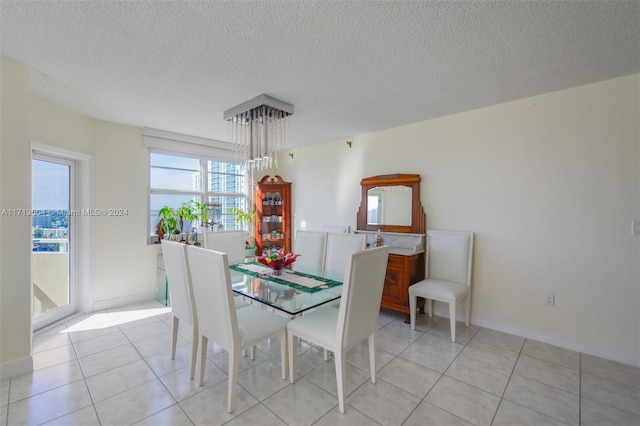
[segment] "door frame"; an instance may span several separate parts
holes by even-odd
[[[94,251],[93,247],[94,235],[94,217],[80,214],[74,217],[73,233],[74,237],[70,242],[70,269],[73,261],[74,274],[70,270],[70,276],[75,275],[75,309],[75,313],[89,313],[92,309],[92,295],[94,263]],[[75,194],[75,204],[74,209],[81,212],[94,206],[95,168],[93,156],[37,142],[31,140],[31,159],[37,156],[42,156],[74,163],[75,175],[70,192]],[[34,321],[32,315],[32,331],[47,326],[50,322]],[[65,317],[61,316],[57,321]],[[73,244],[73,254],[72,249],[71,244]]]

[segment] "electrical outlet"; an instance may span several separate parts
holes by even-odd
[[[633,222],[632,220],[631,235],[634,236],[640,236],[640,221],[634,220]]]
[[[545,306],[549,306],[553,307],[555,304],[555,298],[554,294],[550,293],[545,293],[544,296],[544,302]]]

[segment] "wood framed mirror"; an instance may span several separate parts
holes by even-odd
[[[370,177],[361,180],[362,196],[357,218],[357,229],[359,230],[424,234],[426,227],[426,220],[424,211],[420,201],[420,175],[414,174],[390,174]]]

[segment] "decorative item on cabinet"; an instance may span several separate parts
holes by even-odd
[[[254,207],[256,214],[256,219],[254,223],[254,231],[256,242],[256,254],[259,256],[266,253],[281,252],[290,252],[291,248],[291,182],[287,182],[279,176],[265,176],[258,182],[254,183]]]

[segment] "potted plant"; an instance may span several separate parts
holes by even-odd
[[[171,238],[175,230],[177,230],[178,222],[176,216],[176,211],[172,207],[165,205],[159,210],[158,215],[160,219],[159,223],[160,223],[162,227],[163,235],[167,235],[167,238]],[[159,235],[160,239],[162,237]]]
[[[229,208],[229,214],[235,216],[236,223],[240,224],[241,228],[245,230],[245,226],[252,222],[253,217],[255,214],[255,210],[251,210],[248,212],[243,211],[243,210],[236,207]]]
[[[255,210],[251,210],[248,212],[243,211],[243,210],[236,207],[229,208],[229,215],[235,215],[237,223],[244,229],[251,223],[255,214]],[[255,242],[255,238],[250,236],[245,239],[245,257],[251,257],[255,256],[256,250]]]

